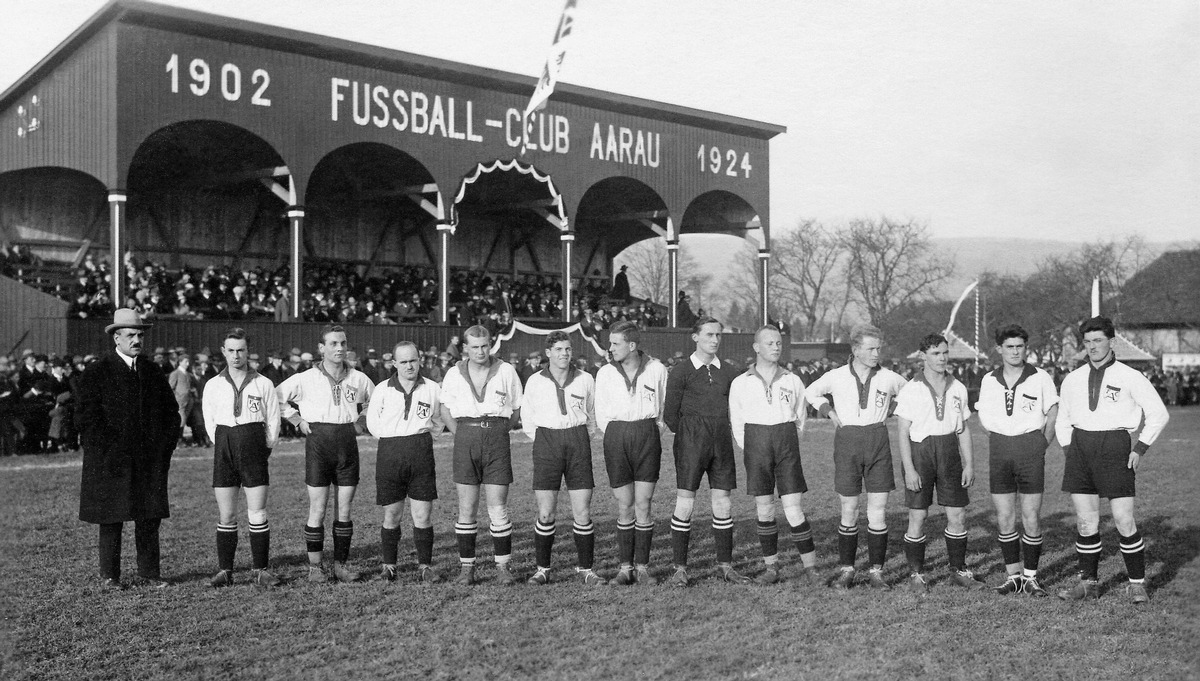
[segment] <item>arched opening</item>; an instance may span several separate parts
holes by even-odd
[[[688,314],[715,314],[735,326],[750,328],[763,323],[766,289],[763,282],[769,248],[769,236],[761,223],[758,211],[740,196],[723,190],[713,190],[695,197],[686,208],[679,226],[680,244],[688,265],[679,277],[679,323],[686,326]]]

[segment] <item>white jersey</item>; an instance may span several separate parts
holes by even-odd
[[[570,365],[564,385],[559,385],[548,369],[537,372],[529,377],[524,390],[521,415],[522,429],[530,438],[534,438],[537,428],[565,429],[587,424],[588,419],[594,408],[595,392],[595,382],[590,374]]]
[[[447,372],[442,384],[441,399],[453,418],[510,417],[522,404],[523,391],[520,379],[514,368],[506,362],[490,357],[486,382],[481,392],[477,392],[468,375],[469,360],[461,361]]]
[[[920,442],[931,436],[961,433],[970,414],[966,387],[959,381],[951,377],[945,393],[939,395],[922,373],[904,386],[897,397],[896,416],[910,421],[909,438],[912,442]]]
[[[1145,420],[1135,448],[1142,454],[1157,439],[1169,420],[1169,415],[1158,393],[1146,377],[1136,370],[1113,359],[1097,370],[1087,363],[1068,374],[1062,383],[1060,405],[1056,426],[1058,440],[1064,448],[1071,443],[1073,428],[1091,431],[1100,431],[1122,429],[1131,433],[1138,429],[1144,414]]]
[[[206,383],[202,398],[202,409],[205,427],[210,441],[216,441],[216,426],[235,426],[250,423],[264,423],[266,428],[266,443],[268,448],[273,448],[277,442],[280,428],[280,409],[274,384],[267,378],[252,370],[247,372],[239,385],[235,385],[227,368]]]
[[[359,405],[366,405],[375,386],[366,375],[352,368],[348,368],[337,378],[325,372],[322,362],[316,366],[287,378],[276,388],[282,415],[297,426],[301,420],[311,423],[346,424],[356,422],[360,414]]]
[[[603,433],[611,421],[637,421],[647,419],[661,421],[668,374],[666,367],[658,360],[639,351],[640,363],[634,377],[631,381],[620,363],[610,362],[600,368],[595,378],[595,416],[598,429]]]
[[[826,395],[832,396],[832,405],[843,425],[856,426],[872,425],[886,421],[892,401],[907,381],[902,376],[888,369],[880,367],[874,368],[863,379],[854,371],[852,362],[825,373],[805,389],[805,396],[810,404],[824,415],[828,414],[830,402]]]
[[[745,424],[772,425],[795,422],[798,430],[802,430],[806,419],[805,398],[805,387],[798,375],[779,367],[769,380],[758,373],[753,363],[747,371],[736,377],[731,384],[729,392],[729,410],[733,436],[739,448],[744,448]]]
[[[1003,367],[987,373],[982,378],[978,400],[975,406],[981,425],[989,432],[1011,437],[1042,430],[1045,426],[1048,412],[1060,401],[1052,378],[1048,373],[1029,364],[1025,364],[1021,375],[1011,388],[1004,382]]]
[[[426,432],[439,432],[442,426],[440,412],[440,388],[436,383],[418,375],[410,391],[405,391],[399,377],[395,375],[376,385],[366,411],[367,416],[366,423],[368,430],[375,436],[379,438],[408,436]]]

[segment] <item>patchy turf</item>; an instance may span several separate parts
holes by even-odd
[[[552,585],[504,588],[491,584],[490,539],[480,535],[482,584],[472,588],[414,585],[410,528],[404,525],[401,578],[396,584],[307,585],[302,532],[306,511],[301,443],[282,445],[272,458],[273,570],[291,581],[270,594],[245,584],[250,551],[243,518],[236,587],[217,591],[206,587],[215,563],[210,451],[179,450],[171,475],[173,517],[163,526],[164,573],[177,584],[163,591],[136,588],[117,594],[101,594],[95,574],[96,529],[77,520],[79,472],[77,455],[0,460],[0,494],[7,514],[0,544],[3,571],[0,676],[19,679],[190,678],[796,678],[1187,678],[1200,676],[1200,513],[1198,509],[1200,410],[1178,410],[1139,474],[1139,524],[1147,540],[1152,603],[1136,610],[1120,594],[1124,571],[1111,521],[1105,522],[1101,601],[1081,604],[963,592],[946,584],[945,543],[932,540],[928,552],[933,591],[923,600],[898,590],[883,595],[861,587],[843,595],[790,580],[773,587],[732,587],[715,581],[706,492],[698,497],[693,534],[695,587],[685,590],[585,589],[571,578],[574,554],[566,499],[562,500]],[[832,490],[831,426],[818,420],[805,436],[805,466],[812,492],[805,496],[824,572],[836,563],[837,502]],[[1049,454],[1042,575],[1051,588],[1072,579],[1074,530],[1069,498],[1056,490],[1062,468],[1062,454],[1056,445]],[[530,445],[518,434],[514,451],[517,482],[510,497],[517,573],[531,572],[534,501],[530,486]],[[364,571],[377,570],[379,511],[374,505],[374,440],[362,439],[363,477],[356,506],[353,560]],[[985,467],[972,491],[969,563],[992,584],[1002,579]],[[435,559],[447,572],[456,566],[449,436],[437,442],[440,502],[435,505]],[[667,575],[674,472],[667,456],[656,504],[657,523],[653,557],[659,577]],[[616,567],[614,506],[607,488],[600,487],[594,502],[599,570],[610,576]],[[736,554],[744,571],[754,574],[761,568],[750,500],[735,495]],[[894,583],[904,578],[901,538],[907,515],[894,494],[889,515],[892,539],[887,575]],[[132,528],[126,530],[125,573],[133,574]],[[945,518],[935,510],[928,536],[939,537]],[[597,480],[605,480],[596,440]],[[985,438],[975,431],[977,451],[986,451]],[[794,550],[781,538],[795,569]]]

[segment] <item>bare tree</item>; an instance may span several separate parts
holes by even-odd
[[[885,217],[878,220],[854,219],[842,235],[842,244],[847,252],[845,271],[847,283],[873,324],[883,325],[889,312],[902,305],[923,300],[934,294],[937,285],[951,276],[954,270],[953,262],[933,252],[926,226],[912,220],[898,221]]]
[[[631,295],[664,305],[669,305],[671,293],[669,289],[669,259],[664,239],[659,238],[650,238],[631,245],[614,258],[614,265],[627,265],[631,291]],[[682,247],[679,252],[678,273],[678,285],[682,288],[688,288],[692,279],[698,279],[696,283],[701,286],[701,290],[691,292],[701,297],[705,296],[702,288],[709,284],[712,277],[699,272],[696,262]]]
[[[801,333],[793,335],[812,340],[818,326],[826,323],[835,310],[831,300],[836,298],[838,264],[843,260],[841,249],[842,235],[831,231],[815,220],[804,220],[795,228],[772,241],[771,294],[774,303],[781,309],[793,309],[804,321]]]

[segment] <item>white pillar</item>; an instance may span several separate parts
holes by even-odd
[[[678,256],[679,242],[668,240],[666,245],[668,256],[668,312],[669,326],[673,328],[678,325]]]
[[[769,249],[761,249],[757,252],[760,264],[760,276],[761,322],[764,326],[769,323],[769,265],[770,253]]]
[[[453,225],[439,221],[436,228],[439,235],[439,261],[438,266],[439,288],[439,322],[447,325],[449,318],[448,304],[449,300],[449,243],[450,237],[453,232]]]
[[[290,246],[291,292],[292,296],[291,303],[292,321],[302,321],[302,308],[301,301],[305,293],[303,289],[303,231],[305,212],[303,206],[293,205],[288,207],[287,212],[291,233]]]
[[[110,212],[110,225],[111,237],[110,241],[111,277],[111,285],[110,294],[114,308],[120,308],[124,306],[126,289],[126,274],[123,261],[123,252],[127,249],[124,240],[126,232],[126,208],[127,196],[123,190],[110,190],[108,194],[108,200]]]
[[[562,319],[566,324],[572,321],[571,316],[572,300],[571,291],[573,243],[575,239],[575,233],[567,231],[561,234],[560,238],[561,242],[562,274]]]

